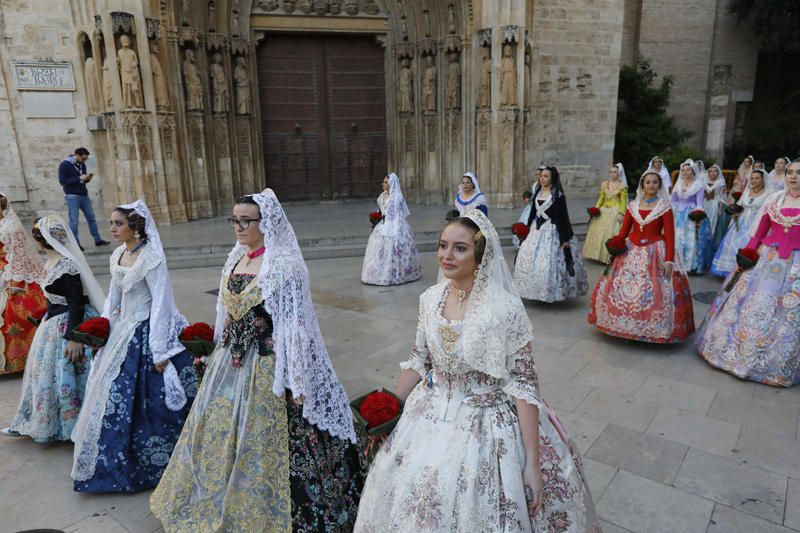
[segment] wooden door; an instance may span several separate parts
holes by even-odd
[[[284,200],[311,200],[374,196],[380,192],[380,181],[386,172],[385,86],[383,52],[372,37],[349,36],[285,35],[268,35],[258,52],[259,80],[263,138],[267,184]]]

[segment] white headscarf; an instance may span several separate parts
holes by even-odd
[[[677,180],[672,192],[682,198],[687,198],[696,195],[698,191],[704,188],[704,184],[702,180],[696,163],[691,159],[687,159],[680,165],[680,169]],[[682,188],[683,186],[682,169],[684,165],[689,165],[695,178],[693,184],[684,192]]]
[[[389,197],[387,203],[385,216],[381,230],[384,235],[393,237],[399,233],[401,225],[410,214],[409,209],[403,195],[399,178],[394,172],[389,175]]]
[[[785,167],[791,163],[791,159],[785,156],[778,158],[779,159],[784,160],[785,164],[784,171],[784,178],[780,178],[779,177],[780,181],[776,183],[775,180],[776,173],[776,169],[774,168],[769,172],[768,177],[770,182],[770,186],[775,189],[785,189]]]
[[[650,161],[647,168],[645,172],[651,170],[655,170],[654,161],[658,160],[661,161],[661,169],[657,171],[662,178],[662,182],[668,191],[670,190],[671,186],[671,177],[669,171],[666,166],[663,160],[660,156],[654,156]]]
[[[263,234],[265,250],[257,282],[263,294],[265,308],[272,318],[275,361],[275,371],[272,392],[281,398],[289,388],[294,398],[304,396],[303,415],[308,422],[338,438],[357,442],[348,398],[335,373],[324,343],[312,303],[309,274],[293,229],[273,191],[266,188],[262,193],[251,195],[260,208],[261,220],[258,227]],[[225,269],[232,269],[246,252],[246,248],[237,243],[231,251]],[[218,338],[223,330],[226,314],[219,292],[215,333]]]
[[[464,215],[476,224],[486,239],[486,247],[466,309],[463,325],[463,360],[474,369],[500,379],[509,379],[509,361],[529,343],[533,342],[533,329],[506,262],[498,234],[490,221],[480,210],[473,209]]]
[[[627,180],[625,171],[624,167],[622,163],[617,163],[614,165],[618,170],[619,179],[626,188],[627,186]]]
[[[703,174],[702,182],[706,192],[711,193],[717,190],[723,189],[727,186],[721,169],[718,164],[714,164],[706,170]],[[715,180],[710,183],[708,182],[709,172],[712,168],[716,168],[717,172],[717,176]]]
[[[11,205],[10,199],[1,194],[0,196],[5,197],[8,205],[0,222],[0,242],[4,247],[7,264],[0,273],[0,281],[8,282],[10,281],[30,283],[38,283],[43,279],[44,271],[44,261],[38,252],[35,244],[26,231]]]
[[[654,169],[649,169],[642,174],[639,181],[635,198],[628,205],[628,210],[636,222],[641,226],[643,226],[656,219],[672,209],[670,196],[662,177],[661,184],[657,194],[658,199],[656,205],[643,220],[639,211],[640,201],[644,199],[645,195],[643,188],[644,177],[651,173],[658,175],[658,171]]]
[[[481,190],[479,186],[477,178],[473,172],[465,172],[462,177],[468,177],[472,183],[474,187],[475,191],[474,190],[473,199],[481,194]],[[459,182],[459,195],[463,195],[464,191],[463,189],[463,185]]]
[[[54,212],[50,212],[38,221],[37,225],[43,237],[47,242],[57,253],[71,261],[79,271],[84,292],[88,297],[91,305],[96,311],[103,308],[105,300],[105,294],[96,280],[74,236],[60,216]]]

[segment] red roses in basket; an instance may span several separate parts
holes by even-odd
[[[526,224],[518,222],[512,225],[511,231],[513,235],[517,236],[521,241],[526,239],[529,234],[530,229]]]
[[[590,219],[593,219],[599,217],[601,213],[600,209],[596,207],[589,207],[588,206],[587,211],[590,217]]]
[[[110,324],[107,318],[100,317],[96,317],[87,320],[80,324],[72,333],[73,340],[94,348],[98,348],[104,346],[108,339],[110,331]]]
[[[725,292],[730,292],[740,277],[743,272],[752,268],[756,265],[759,259],[759,254],[755,249],[747,248],[742,248],[737,251],[736,258],[738,267],[728,284],[725,287]]]
[[[362,430],[364,449],[364,453],[368,463],[372,461],[382,443],[392,431],[399,420],[403,410],[403,401],[391,392],[383,389],[379,391],[375,391],[359,396],[350,402],[351,409],[357,424]]]

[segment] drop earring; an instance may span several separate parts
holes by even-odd
[[[141,236],[139,232],[137,230],[134,234],[134,237],[137,241],[141,241]]]

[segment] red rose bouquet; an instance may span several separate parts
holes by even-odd
[[[369,219],[371,223],[373,228],[381,221],[385,218],[384,217],[381,213],[380,211],[374,211],[369,214]]]
[[[701,209],[696,209],[691,211],[688,216],[690,220],[698,224],[708,217],[705,212]]]
[[[589,215],[590,219],[590,220],[599,217],[601,213],[600,209],[596,207],[590,207],[586,209]]]
[[[735,201],[737,201],[742,197],[742,193],[741,191],[737,191],[732,193],[732,196]]]
[[[372,461],[381,445],[395,427],[401,416],[404,402],[390,391],[383,389],[379,391],[374,391],[360,396],[349,402],[356,422],[362,433],[362,442],[364,446],[364,454],[368,464]]]
[[[730,292],[740,277],[743,272],[752,268],[756,265],[759,259],[759,255],[756,250],[749,248],[742,248],[737,251],[736,259],[738,267],[728,283],[725,287],[725,292]]]
[[[101,317],[95,317],[87,320],[80,324],[72,333],[73,340],[94,348],[98,348],[104,346],[108,339],[110,331],[110,324],[107,318]]]
[[[530,229],[526,224],[518,222],[518,223],[513,224],[511,230],[512,234],[516,236],[522,241],[526,239],[529,233]]]
[[[192,352],[196,357],[212,355],[215,345],[213,340],[214,336],[214,330],[208,323],[198,322],[183,329],[179,336],[179,339],[188,351]]]
[[[625,239],[619,236],[614,236],[607,240],[605,244],[607,250],[612,257],[615,257],[624,254],[627,250],[627,245]]]

